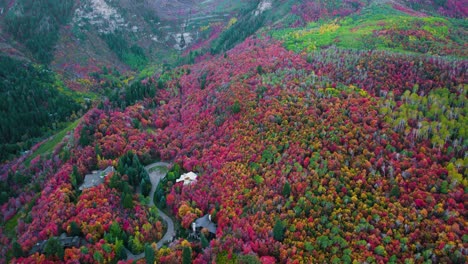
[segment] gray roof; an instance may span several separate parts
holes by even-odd
[[[209,216],[208,214],[204,216],[195,220],[196,227],[207,228],[211,233],[216,234],[216,228],[217,228],[216,224],[209,220]]]
[[[114,167],[113,166],[109,166],[109,167],[102,171],[98,171],[91,174],[87,174],[85,177],[84,182],[79,188],[81,190],[90,188],[101,184],[104,182],[104,178],[110,173],[114,171]]]
[[[66,248],[75,247],[79,247],[82,241],[85,241],[80,238],[81,237],[76,236],[72,237],[68,237],[66,233],[62,233],[58,238],[58,240],[61,246]],[[49,240],[45,240],[43,241],[37,242],[32,248],[29,253],[29,254],[33,254],[37,252],[38,252],[42,253],[46,244]]]

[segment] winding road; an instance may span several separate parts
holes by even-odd
[[[165,177],[167,171],[157,169],[153,170],[153,168],[158,167],[167,167],[171,164],[164,162],[156,162],[145,167],[145,170],[148,172],[152,185],[151,191],[149,195],[150,200],[149,207],[154,205],[153,197],[160,180]],[[157,208],[158,213],[161,218],[166,222],[167,226],[167,230],[162,239],[157,242],[157,249],[161,248],[163,244],[169,241],[172,241],[172,239],[175,235],[174,226],[172,219],[163,212]],[[144,252],[140,254],[136,255],[132,254],[129,250],[125,248],[127,255],[127,260],[136,260],[140,259],[144,257]]]

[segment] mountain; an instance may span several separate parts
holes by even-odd
[[[150,61],[152,66],[159,63],[174,63],[182,50],[186,49],[193,44],[202,42],[208,38],[213,28],[218,28],[227,22],[236,11],[244,7],[248,2],[240,1],[234,4],[229,1],[109,1],[103,0],[65,1],[4,1],[0,5],[2,16],[2,34],[6,53],[22,53],[38,62],[48,64],[54,70],[60,73],[70,83],[66,84],[81,90],[93,88],[98,89],[100,79],[95,77],[95,73],[103,74],[102,67],[112,69],[115,76],[125,72],[142,70]]]
[[[467,10],[460,1],[369,1],[351,0],[311,1],[273,0],[249,1],[48,1],[3,1],[1,88],[8,106],[6,121],[18,125],[18,131],[32,131],[30,123],[24,123],[12,113],[19,112],[35,121],[34,117],[45,117],[33,127],[40,130],[62,123],[56,134],[0,166],[1,260],[13,263],[61,262],[104,263],[110,262],[211,263],[465,263],[467,258],[466,209],[468,162],[467,97]],[[2,127],[2,136],[30,137]],[[183,180],[190,171],[191,182]],[[39,25],[28,32],[27,25]]]

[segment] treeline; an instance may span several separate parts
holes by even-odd
[[[31,51],[34,57],[42,63],[48,64],[53,58],[53,54],[54,46],[58,39],[60,27],[68,22],[73,12],[74,0],[37,0],[33,1],[27,0],[18,0],[14,7],[10,9],[5,18],[5,29],[16,38],[19,42],[24,43],[27,48]]]
[[[143,50],[140,46],[136,45],[131,45],[131,47],[121,32],[116,32],[114,33],[102,34],[101,37],[107,44],[110,49],[119,57],[119,59],[128,65],[133,69],[143,69],[146,64],[147,64],[148,60]]]
[[[46,69],[23,62],[18,61],[4,56],[0,56],[0,110],[2,114],[0,116],[0,161],[3,161],[17,154],[22,150],[28,149],[35,143],[35,139],[43,136],[47,133],[57,128],[63,122],[67,121],[72,113],[80,110],[81,106],[71,98],[66,96],[60,92],[55,84],[55,78],[53,74]]]

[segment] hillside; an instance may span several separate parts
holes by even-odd
[[[72,0],[62,1],[50,1],[42,0],[33,2],[24,0],[10,1],[0,1],[0,30],[2,53],[26,57],[41,63],[48,64],[55,71],[62,75],[67,85],[76,90],[85,91],[102,91],[103,85],[108,86],[122,85],[137,72],[148,66],[157,67],[162,64],[177,64],[182,51],[197,43],[201,43],[212,35],[213,31],[223,27],[237,11],[245,6],[244,0],[234,4],[229,1],[156,1],[116,1],[94,0],[76,1]]]
[[[93,1],[74,2],[72,15],[60,28],[50,65],[71,89],[83,91],[83,86],[73,86],[72,72],[81,68],[81,83],[90,76],[87,91],[104,94],[78,121],[72,123],[56,136],[61,142],[49,141],[33,147],[31,152],[0,166],[0,245],[1,263],[75,263],[302,263],[466,263],[468,259],[467,205],[468,191],[467,68],[466,9],[456,1],[290,1],[286,0],[246,2],[218,1]],[[25,44],[9,54],[24,62],[24,74],[40,69],[38,57]],[[33,84],[35,93],[64,88],[51,85],[60,81],[40,77]],[[78,93],[67,90],[43,105],[49,106],[77,97]],[[83,34],[82,43],[64,34],[68,30],[77,30]],[[79,67],[69,71],[62,64],[77,59],[83,59]],[[62,235],[78,238],[79,244],[64,245]],[[8,69],[2,76],[3,84],[16,80]],[[179,178],[188,171],[198,175],[195,181]],[[153,185],[153,169],[165,177]],[[88,186],[90,174],[100,178],[99,183]],[[160,36],[173,36],[162,44]],[[37,104],[35,97],[25,105]],[[202,224],[193,231],[193,222]],[[87,71],[91,63],[97,71]],[[155,164],[171,164],[168,169]],[[50,107],[60,111],[60,104]]]
[[[0,119],[0,161],[11,160],[21,151],[26,152],[43,137],[47,135],[51,135],[63,127],[69,121],[76,119],[76,114],[80,115],[83,111],[87,104],[84,100],[85,95],[73,92],[62,85],[54,74],[41,66],[32,64],[26,61],[15,60],[4,56],[0,56],[0,109],[2,112]]]

